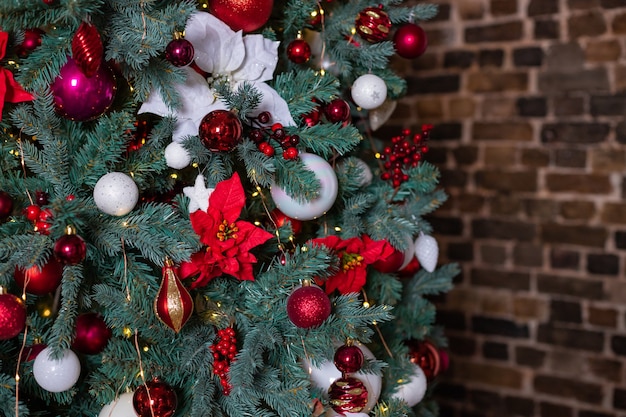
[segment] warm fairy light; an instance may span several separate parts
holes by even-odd
[[[123,227],[128,227],[128,222],[124,221],[122,224]]]
[[[51,309],[46,307],[46,308],[43,309],[40,314],[42,316],[40,317],[46,318],[50,317],[52,315],[52,311]]]
[[[325,76],[326,72],[324,69],[320,69],[319,73],[321,76]]]
[[[302,246],[301,250],[302,252],[306,252],[308,251],[308,247],[306,246]]]
[[[368,301],[364,301],[363,303],[363,307],[365,308],[369,308],[370,307],[370,303]]]
[[[130,172],[129,175],[134,178],[134,172]]]
[[[381,157],[381,155],[378,151],[375,155],[376,160],[377,159],[380,159]]]
[[[351,34],[354,35],[356,34],[356,28],[353,27],[351,30]]]
[[[342,228],[341,230],[341,227],[337,226],[333,229],[337,232],[341,232]]]
[[[169,176],[173,179],[177,179],[178,178],[178,174],[177,173],[173,173]]]
[[[130,338],[133,334],[132,330],[128,327],[124,327],[123,331],[123,335],[127,338]]]
[[[289,241],[292,242],[296,239],[295,238],[293,235],[290,235],[288,238]]]
[[[261,222],[257,220],[258,221],[254,221],[254,225],[256,226],[260,226],[261,224]]]
[[[256,191],[252,193],[252,197],[257,197],[260,193],[257,191]]]
[[[397,382],[397,384],[401,384],[405,383],[405,380],[403,379],[399,379],[395,382]]]
[[[199,164],[196,162],[195,161],[192,165],[193,168],[198,168]]]
[[[20,381],[20,377],[19,374],[16,374],[15,377],[15,381],[18,382]]]
[[[144,346],[142,350],[145,352],[148,352],[149,351],[149,347],[148,346]]]
[[[373,321],[372,322],[373,325],[377,325],[377,321],[375,320]]]

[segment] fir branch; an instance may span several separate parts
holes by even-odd
[[[410,7],[400,7],[388,9],[387,13],[392,23],[395,25],[406,22],[413,22],[416,20],[429,20],[435,17],[438,11],[438,5],[432,4],[420,4]]]
[[[401,281],[395,276],[388,274],[379,272],[375,270],[369,270],[367,278],[366,293],[371,294],[378,294],[376,302],[381,305],[386,305],[395,306],[400,300],[402,296],[403,286]]]
[[[298,132],[300,137],[300,143],[309,150],[327,159],[336,154],[342,155],[355,148],[358,143],[362,140],[361,134],[354,126],[350,125],[343,127],[339,124],[319,124],[306,129],[303,129]]]
[[[394,217],[381,213],[372,212],[367,217],[367,223],[366,230],[369,236],[375,240],[381,240],[386,239],[390,244],[396,248],[402,248],[406,247],[407,235],[412,236],[416,231],[416,226],[408,220],[400,217]]]
[[[80,263],[79,265],[65,265],[63,272],[63,277],[61,285],[61,305],[59,311],[52,328],[51,339],[46,342],[51,350],[51,354],[54,358],[58,358],[62,356],[63,351],[70,348],[73,338],[75,320],[78,314],[78,306],[77,299],[83,279],[83,267]]]
[[[249,140],[244,140],[237,148],[237,153],[239,160],[243,162],[246,168],[247,177],[250,179],[253,184],[268,188],[272,185],[275,169],[273,159],[258,151],[258,150],[253,142]]]
[[[407,286],[406,291],[409,298],[418,296],[439,294],[450,291],[452,288],[452,278],[460,273],[460,269],[458,264],[453,263],[444,265],[431,273],[421,269],[410,282]]]
[[[159,91],[164,102],[169,108],[174,109],[178,108],[181,104],[179,95],[175,87],[178,84],[184,84],[186,77],[186,73],[184,69],[174,67],[165,60],[156,57],[150,60],[149,64],[139,70],[129,67],[122,67],[123,75],[133,84],[134,101],[141,102],[146,101],[152,91]]]
[[[231,85],[225,81],[221,81],[213,84],[213,88],[222,101],[226,103],[227,107],[232,111],[235,111],[240,119],[245,120],[251,112],[257,108],[261,102],[262,95],[250,82],[244,82],[238,85],[235,91],[231,90]]]
[[[319,195],[320,183],[313,172],[308,169],[301,160],[285,160],[281,158],[275,158],[276,172],[275,178],[276,184],[285,191],[285,193],[298,202],[304,202],[313,200]]]
[[[328,73],[322,74],[309,70],[301,70],[282,73],[276,76],[273,83],[273,87],[288,104],[290,112],[295,119],[304,114],[309,113],[315,109],[317,105],[312,99],[314,98],[320,102],[329,102],[340,95],[338,79]]]

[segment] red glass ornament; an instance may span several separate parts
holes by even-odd
[[[40,206],[34,204],[27,206],[25,210],[24,208],[24,213],[27,219],[31,221],[37,221],[41,210]]]
[[[21,362],[29,362],[35,359],[40,352],[47,347],[47,345],[39,343],[33,345],[25,347],[25,348],[20,358]]]
[[[13,206],[13,200],[10,194],[4,191],[0,191],[0,220],[5,220],[9,217],[12,212]]]
[[[385,259],[378,260],[372,264],[373,268],[380,272],[387,273],[397,272],[400,268],[404,262],[405,258],[404,252],[394,248],[394,252]]]
[[[185,39],[181,38],[172,40],[167,46],[165,52],[167,61],[168,61],[173,65],[177,67],[183,67],[189,65],[193,60],[195,51],[193,46],[191,42]]]
[[[314,126],[318,124],[320,119],[320,112],[318,108],[315,109],[309,113],[302,115],[302,118],[305,124],[310,127]]]
[[[420,266],[419,262],[415,256],[413,256],[408,264],[403,268],[399,271],[399,276],[402,278],[412,278],[417,272],[420,268]]]
[[[358,34],[364,39],[373,43],[380,42],[387,39],[392,25],[391,21],[387,13],[382,10],[382,7],[368,7],[360,12],[355,22],[355,28]]]
[[[289,318],[294,325],[301,328],[311,328],[321,325],[327,319],[331,312],[331,303],[328,297],[320,287],[309,285],[305,285],[293,291],[287,301],[287,313]]]
[[[49,194],[44,191],[39,190],[35,192],[35,203],[40,206],[42,206],[47,205],[49,201],[49,196],[47,195]]]
[[[171,417],[175,412],[177,405],[177,397],[175,391],[166,383],[155,378],[138,387],[133,394],[133,406],[135,411],[139,417]]]
[[[155,312],[159,320],[177,333],[178,333],[190,317],[193,311],[194,307],[193,299],[178,277],[177,271],[171,260],[166,259],[165,264],[162,270],[162,281],[154,303]]]
[[[76,320],[75,329],[75,336],[72,344],[72,348],[77,351],[86,354],[97,354],[103,351],[111,337],[112,333],[100,315],[96,313],[86,313],[78,316]]]
[[[9,293],[2,293],[3,290],[0,290],[0,340],[8,340],[18,335],[25,328],[27,313],[26,308],[22,300],[18,297]]]
[[[427,36],[424,30],[419,26],[412,23],[408,23],[398,28],[394,35],[393,42],[398,55],[404,58],[411,59],[419,57],[426,51],[428,44]]]
[[[55,291],[61,282],[63,274],[63,265],[52,256],[45,265],[41,268],[37,266],[33,266],[25,270],[16,267],[14,274],[14,279],[20,288],[25,288],[26,292],[37,295],[43,295]]]
[[[47,5],[52,5],[57,1],[55,0],[43,0],[43,3]]]
[[[224,152],[231,151],[240,141],[242,137],[243,127],[238,117],[232,112],[225,110],[215,110],[207,114],[202,120],[199,127],[199,136],[202,141],[204,146],[208,149],[215,152],[220,151]]]
[[[432,380],[433,378],[437,376],[440,370],[440,358],[439,351],[429,340],[418,340],[412,339],[405,342],[409,348],[410,361],[420,367],[423,371],[428,381]]]
[[[350,117],[350,106],[348,102],[342,99],[337,98],[333,100],[324,107],[324,113],[328,121],[332,123],[340,123],[348,121]]]
[[[302,228],[302,221],[288,217],[277,208],[271,212],[271,217],[278,227],[282,227],[287,221],[291,224],[292,232],[297,235],[301,232]]]
[[[338,348],[334,356],[334,363],[338,370],[344,373],[353,373],[359,371],[363,365],[364,361],[364,356],[362,350],[358,346],[351,344],[350,345],[346,344]]]
[[[297,158],[299,154],[299,152],[297,148],[293,147],[287,147],[283,152],[283,158],[287,160],[292,160]]]
[[[102,62],[104,50],[100,34],[95,26],[86,22],[82,22],[73,37],[71,46],[72,50],[72,57],[85,76],[89,78],[96,74]]]
[[[42,36],[45,32],[38,28],[24,29],[24,39],[21,44],[17,45],[16,50],[17,55],[21,58],[25,58],[34,50],[41,45],[42,41]]]
[[[54,254],[58,260],[65,264],[72,265],[78,264],[84,260],[86,256],[86,243],[80,236],[76,235],[72,228],[68,228],[66,235],[62,236],[55,242],[54,249]]]
[[[347,412],[350,413],[359,413],[365,408],[368,398],[368,392],[363,382],[356,378],[351,376],[345,376],[335,380],[330,386],[328,391],[331,407],[338,413],[342,414]]]
[[[252,32],[258,29],[267,23],[271,14],[273,6],[273,0],[209,0],[209,12],[228,25],[234,31]]]
[[[311,55],[311,49],[308,43],[303,39],[298,38],[290,42],[287,48],[287,55],[289,59],[293,62],[297,64],[301,64],[306,62],[310,59]]]

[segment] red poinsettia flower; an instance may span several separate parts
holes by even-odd
[[[238,219],[245,204],[245,194],[239,176],[235,173],[230,179],[218,183],[209,198],[209,205],[207,211],[198,210],[190,214],[193,229],[199,236],[205,248],[192,256],[190,262],[181,264],[181,276],[187,278],[198,275],[190,287],[195,288],[204,286],[212,279],[221,275],[226,274],[241,280],[254,280],[253,271],[253,265],[257,260],[255,256],[248,251],[265,242],[274,235],[248,222]]]
[[[4,107],[4,102],[9,102],[16,103],[26,101],[30,101],[34,99],[32,95],[24,90],[14,79],[13,75],[10,70],[0,67],[0,120],[2,120],[2,111]],[[0,31],[0,59],[4,58],[9,35],[5,32]]]
[[[318,245],[323,245],[332,250],[337,254],[341,262],[339,272],[329,278],[323,283],[326,293],[329,294],[336,290],[343,294],[355,292],[359,292],[366,283],[367,266],[379,260],[384,260],[394,252],[394,248],[385,240],[375,241],[365,235],[361,238],[354,237],[346,240],[344,240],[336,236],[330,236],[323,238],[313,239],[312,243]]]

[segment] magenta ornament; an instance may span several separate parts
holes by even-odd
[[[177,67],[183,67],[189,65],[193,60],[195,51],[192,43],[185,39],[181,38],[172,40],[167,46],[166,49],[166,59],[172,64]]]
[[[103,63],[92,77],[87,77],[73,58],[68,58],[67,62],[61,69],[60,73],[51,86],[55,108],[58,114],[65,118],[76,121],[87,121],[95,119],[107,111],[115,99],[116,87],[115,77],[109,66]]]

